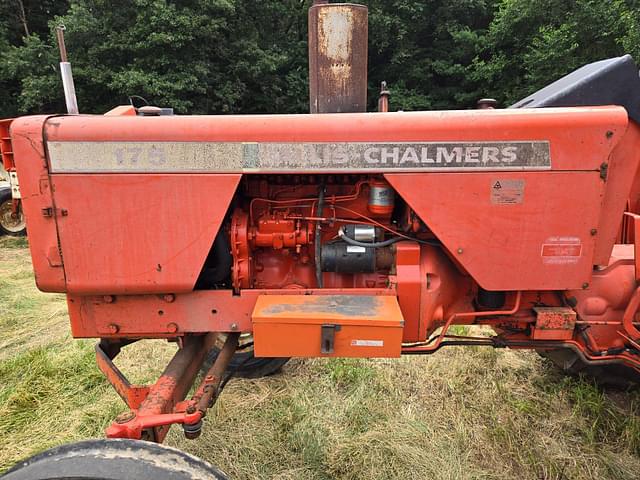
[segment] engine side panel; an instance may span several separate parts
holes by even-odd
[[[385,177],[443,243],[454,257],[482,287],[488,290],[575,289],[590,281],[593,253],[596,237],[590,231],[597,229],[604,188],[604,183],[597,172],[534,172],[518,173],[503,173],[443,174],[390,174]]]
[[[66,272],[66,286],[69,293],[90,294],[176,293],[187,292],[193,289],[207,254],[224,218],[241,176],[237,174],[207,175],[106,175],[52,175],[51,179],[58,207],[67,213],[58,217],[60,244]]]

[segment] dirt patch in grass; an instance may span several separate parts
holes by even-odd
[[[442,351],[431,357],[408,357],[397,360],[321,359],[289,361],[281,374],[259,380],[232,380],[207,418],[202,436],[194,442],[185,440],[179,427],[172,428],[167,443],[195,454],[223,468],[233,479],[340,479],[351,480],[424,478],[445,479],[637,479],[640,471],[640,394],[636,392],[604,392],[586,380],[564,378],[533,352],[458,348]],[[94,341],[69,339],[64,297],[39,293],[32,280],[28,252],[23,239],[1,239],[0,248],[0,325],[3,331],[0,348],[0,472],[23,458],[54,445],[98,436],[124,406],[96,368],[93,356]],[[149,382],[161,371],[176,347],[163,341],[144,341],[128,347],[117,362],[134,382]]]

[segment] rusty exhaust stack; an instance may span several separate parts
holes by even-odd
[[[367,6],[344,3],[329,4],[328,1],[315,0],[309,11],[309,63],[310,113],[328,113],[365,112],[367,101],[368,14]]]

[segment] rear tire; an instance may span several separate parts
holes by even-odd
[[[122,439],[89,440],[87,441],[65,445],[41,453],[24,461],[3,475],[2,480],[65,480],[69,479],[116,480],[228,480],[227,476],[221,471],[196,457],[172,448],[150,442]]]
[[[549,360],[564,373],[573,376],[583,375],[592,378],[600,385],[604,387],[612,387],[622,389],[637,388],[640,383],[640,372],[621,364],[597,365],[596,366],[587,364],[573,350],[562,348],[553,350],[538,350],[537,352],[544,358]]]
[[[22,209],[19,210],[18,214],[18,218],[13,218],[12,211],[13,200],[10,188],[2,188],[0,191],[0,234],[15,236],[21,236],[26,234],[26,225]]]

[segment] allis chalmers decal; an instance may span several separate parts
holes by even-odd
[[[214,172],[218,173],[247,172],[344,171],[354,172],[370,170],[381,171],[454,171],[551,169],[549,141],[519,141],[515,142],[448,142],[380,143],[349,142],[341,143],[264,143],[212,142],[51,142],[47,144],[52,173],[97,172]]]

